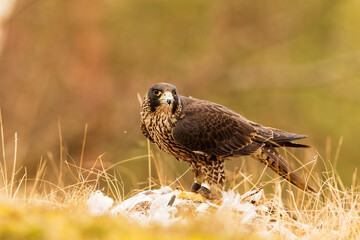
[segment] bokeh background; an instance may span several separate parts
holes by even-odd
[[[360,109],[360,2],[356,0],[328,1],[290,1],[274,0],[258,1],[236,0],[223,1],[217,0],[66,0],[56,1],[34,0],[1,0],[0,7],[4,10],[8,1],[15,3],[7,18],[0,20],[1,35],[0,70],[0,104],[4,125],[7,157],[10,166],[14,147],[14,132],[18,133],[18,165],[25,166],[30,174],[34,174],[41,158],[58,160],[60,156],[59,137],[59,122],[64,146],[63,154],[66,161],[79,163],[85,125],[89,124],[83,165],[89,169],[100,154],[107,153],[101,158],[108,165],[130,158],[147,154],[147,143],[139,128],[139,110],[138,93],[143,96],[149,86],[158,82],[169,82],[176,85],[180,94],[210,100],[227,106],[256,122],[310,136],[303,142],[314,146],[310,149],[295,152],[303,162],[310,162],[318,152],[325,160],[333,161],[339,139],[343,138],[337,169],[347,185],[351,182],[351,174],[359,165]],[[116,169],[125,183],[126,191],[145,186],[148,173],[146,157],[119,165]],[[150,146],[159,163],[163,180],[172,181],[187,169],[187,165],[159,152],[155,146]],[[249,159],[239,159],[228,165],[230,171],[245,162],[251,173],[257,174],[260,165]],[[188,172],[183,181],[191,183],[192,175]],[[322,168],[319,163],[316,170],[321,172]],[[47,174],[52,175],[50,167]]]

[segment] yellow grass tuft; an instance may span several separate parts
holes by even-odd
[[[62,145],[61,128],[59,119],[60,161],[57,165],[50,153],[47,158],[41,158],[35,176],[30,178],[25,168],[17,166],[17,147],[18,137],[15,132],[15,148],[12,164],[8,164],[5,151],[4,132],[0,110],[0,127],[2,158],[0,165],[1,176],[0,187],[0,239],[116,239],[120,238],[143,239],[156,239],[160,238],[173,239],[235,239],[264,239],[293,237],[295,239],[360,239],[360,219],[359,186],[356,180],[356,169],[353,175],[353,181],[350,187],[345,186],[333,165],[329,164],[329,159],[323,159],[320,155],[316,157],[326,170],[318,177],[311,168],[307,178],[318,184],[319,194],[309,194],[299,191],[291,191],[280,178],[269,182],[262,183],[258,181],[254,183],[246,172],[236,172],[228,188],[236,191],[242,187],[250,189],[260,189],[265,185],[273,186],[273,192],[268,191],[257,204],[266,207],[270,210],[265,213],[259,213],[260,217],[248,223],[241,223],[243,216],[240,212],[214,212],[199,216],[190,209],[185,209],[184,213],[178,213],[177,217],[191,213],[186,224],[177,224],[165,227],[154,224],[147,226],[141,226],[120,216],[115,217],[107,216],[89,216],[86,203],[92,193],[99,189],[115,200],[115,204],[119,204],[136,193],[125,194],[121,176],[116,170],[117,166],[126,162],[141,159],[148,162],[148,167],[155,166],[158,180],[149,174],[149,183],[147,189],[158,188],[165,183],[174,188],[179,185],[182,176],[171,183],[166,182],[159,169],[158,163],[152,153],[149,145],[147,155],[139,156],[123,160],[111,166],[105,166],[101,156],[94,160],[89,170],[83,166],[86,139],[87,125],[85,127],[80,164],[71,163],[63,159],[64,149]],[[336,163],[338,161],[340,146],[335,155]],[[242,195],[244,202],[248,196]]]

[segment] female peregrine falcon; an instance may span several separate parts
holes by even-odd
[[[159,83],[150,87],[142,102],[141,113],[141,127],[142,133],[162,150],[172,155],[177,159],[189,163],[195,175],[195,180],[191,187],[191,192],[196,192],[208,198],[219,198],[219,193],[225,182],[225,176],[224,161],[232,157],[248,155],[263,162],[278,174],[302,190],[310,192],[316,191],[294,172],[287,162],[274,148],[279,147],[308,147],[304,145],[291,142],[307,136],[287,132],[277,129],[263,126],[248,120],[239,114],[221,105],[207,101],[178,95],[177,91],[175,86],[167,83]]]

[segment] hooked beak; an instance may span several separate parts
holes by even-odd
[[[166,101],[164,102],[166,103],[170,106],[172,101],[173,101],[174,98],[173,97],[172,93],[168,91],[164,92],[160,98],[160,100]]]

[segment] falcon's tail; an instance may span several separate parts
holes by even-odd
[[[305,191],[315,193],[317,192],[303,180],[299,175],[295,173],[289,165],[289,163],[272,147],[264,147],[262,148],[261,148],[255,153],[252,156],[259,160],[270,167],[271,169],[297,187]]]

